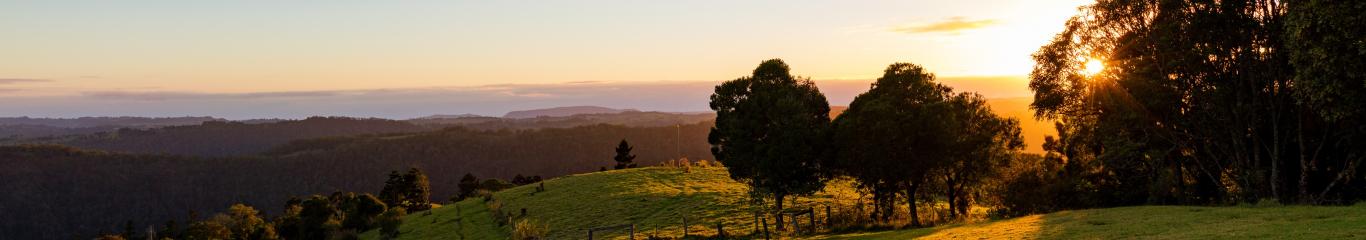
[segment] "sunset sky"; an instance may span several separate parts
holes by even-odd
[[[404,118],[435,114],[470,113],[493,115],[516,109],[570,105],[595,105],[665,111],[704,111],[711,85],[745,75],[763,59],[783,58],[798,74],[814,78],[836,105],[845,105],[890,63],[906,61],[924,65],[960,90],[977,91],[994,98],[1029,96],[1024,77],[1031,68],[1030,54],[1049,39],[1085,0],[867,1],[231,1],[0,1],[0,116],[67,117],[121,115],[146,116],[210,115],[234,119],[268,117],[294,118],[315,115]]]

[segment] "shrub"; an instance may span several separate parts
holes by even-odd
[[[407,214],[405,209],[401,207],[393,207],[395,208],[390,208],[383,214],[379,218],[378,223],[380,226],[380,235],[382,239],[393,239],[398,237],[400,233],[399,228],[402,223],[402,218]]]
[[[512,239],[523,240],[535,240],[544,238],[549,232],[549,225],[530,219],[522,219],[513,224]]]

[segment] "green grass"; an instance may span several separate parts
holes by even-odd
[[[864,233],[856,233],[815,237],[811,239],[902,239],[921,238],[926,239],[1001,238],[1082,239],[1355,239],[1366,238],[1366,206],[1359,205],[1348,207],[1293,206],[1277,207],[1200,207],[1178,206],[1147,206],[1067,211],[973,224],[957,224],[932,228]]]
[[[400,229],[400,239],[506,239],[510,237],[506,229],[497,226],[483,202],[476,199],[471,199],[429,210],[430,214],[426,212],[415,212],[405,217]],[[379,239],[378,229],[360,234],[361,239]]]
[[[714,235],[717,221],[724,222],[729,234],[749,234],[753,229],[753,209],[747,202],[747,187],[730,179],[723,168],[693,168],[690,173],[677,168],[659,168],[653,167],[581,174],[546,180],[546,192],[535,192],[535,185],[522,186],[494,193],[508,213],[519,214],[522,208],[528,209],[526,218],[547,224],[550,228],[549,239],[585,239],[587,228],[632,223],[637,224],[637,238],[652,234],[679,238],[683,233],[681,217],[688,216],[693,234]],[[1321,239],[1366,238],[1366,203],[1348,207],[1285,206],[1247,207],[1144,206],[1070,211],[975,223],[952,224],[929,228],[849,233],[795,237],[799,239],[956,239],[960,238],[1127,239]],[[511,226],[497,226],[483,199],[472,199],[432,210],[432,214],[414,213],[405,218],[399,239],[506,239],[510,236]],[[800,198],[795,209],[828,204],[850,206],[856,197],[846,182],[837,182],[815,196]],[[625,239],[625,230],[595,234],[600,239]],[[377,231],[362,233],[362,239],[377,239]]]
[[[547,224],[550,229],[549,239],[575,239],[586,238],[588,228],[635,223],[638,238],[652,233],[661,236],[679,237],[683,235],[682,218],[688,216],[690,234],[716,235],[715,225],[722,221],[728,234],[750,234],[754,229],[753,209],[747,202],[748,187],[732,180],[723,168],[692,168],[689,173],[680,168],[650,167],[573,175],[545,181],[546,192],[535,193],[535,185],[522,186],[494,193],[495,198],[502,202],[504,211],[519,215],[522,208],[527,209],[527,218]],[[400,239],[461,239],[449,224],[430,224],[431,219],[410,215],[401,228]],[[788,209],[802,209],[822,206],[838,201],[853,201],[855,195],[846,183],[836,183],[823,192],[814,196],[797,199],[797,205],[787,204]],[[478,233],[496,238],[464,238],[469,239],[505,239],[511,228],[496,226],[490,221],[480,227],[480,231],[502,231],[498,234]],[[467,211],[473,208],[481,209],[483,218],[492,218],[481,199],[463,201],[458,204]],[[624,230],[594,234],[603,239],[625,238],[628,232]],[[454,215],[449,206],[434,210],[434,216]],[[362,235],[363,239],[376,239],[377,235],[372,231]],[[466,212],[466,218],[474,218],[473,212]],[[476,231],[464,231],[470,235]],[[442,228],[430,230],[424,228]]]

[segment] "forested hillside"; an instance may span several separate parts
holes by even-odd
[[[123,128],[113,131],[92,134],[32,139],[21,142],[28,143],[55,144],[71,146],[86,149],[94,149],[118,152],[218,157],[225,156],[252,155],[277,145],[295,140],[331,136],[383,133],[415,132],[434,129],[430,127],[422,126],[401,121],[378,119],[364,119],[337,117],[314,117],[308,119],[255,124],[236,122],[212,121],[196,125],[179,126],[145,129]]]
[[[419,167],[429,174],[432,200],[444,200],[456,193],[459,178],[468,172],[483,178],[493,177],[507,179],[517,174],[552,177],[573,173],[594,171],[613,165],[613,149],[623,138],[631,142],[640,165],[654,165],[663,160],[684,156],[694,159],[711,159],[705,139],[711,124],[707,122],[674,127],[632,127],[596,125],[564,129],[482,131],[459,128],[420,133],[341,137],[294,142],[273,150],[269,156],[220,158],[203,158],[109,153],[54,146],[0,146],[0,190],[0,226],[0,235],[20,239],[43,239],[89,237],[101,232],[121,231],[130,219],[138,230],[151,225],[163,226],[169,219],[185,224],[193,210],[203,218],[234,203],[247,203],[269,214],[278,214],[288,197],[339,191],[378,192],[390,171]]]

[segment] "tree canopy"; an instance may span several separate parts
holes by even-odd
[[[749,185],[755,190],[774,196],[776,207],[781,212],[783,199],[787,196],[813,193],[824,186],[824,177],[820,165],[826,144],[825,140],[829,123],[829,104],[811,80],[791,75],[789,66],[778,58],[762,62],[754,71],[752,75],[725,82],[717,86],[710,102],[710,107],[718,113],[708,138],[713,155],[727,167],[732,178]]]

